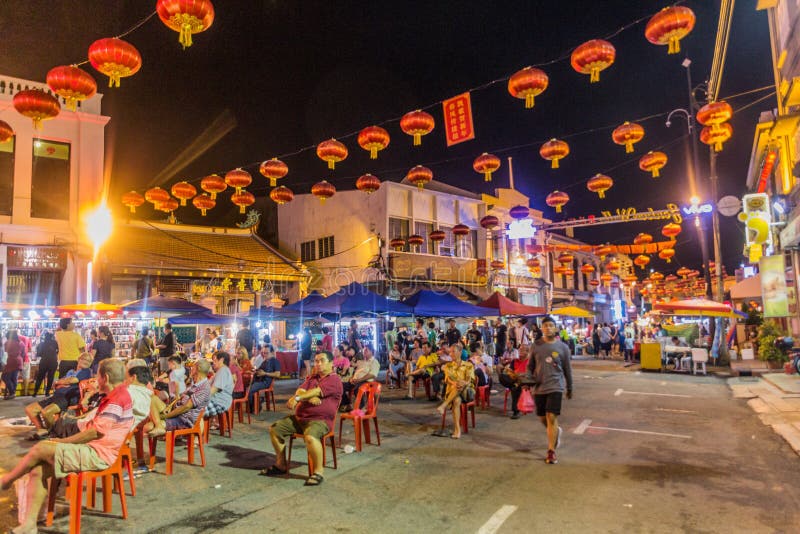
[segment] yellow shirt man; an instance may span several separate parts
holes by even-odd
[[[55,338],[58,345],[58,356],[60,361],[77,361],[85,346],[85,341],[79,334],[72,330],[59,330],[55,332]]]
[[[438,363],[438,355],[434,353],[427,355],[421,355],[417,361],[416,368],[419,369],[423,368],[427,366],[431,366],[425,370],[429,376],[433,374],[433,368],[432,366]]]

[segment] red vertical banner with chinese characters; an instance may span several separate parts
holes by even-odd
[[[471,105],[470,93],[468,92],[451,98],[443,102],[443,108],[447,145],[449,146],[469,140],[474,139],[475,135],[473,124]]]

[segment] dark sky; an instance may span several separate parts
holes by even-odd
[[[697,14],[697,27],[681,44],[681,54],[672,56],[644,39],[645,20],[609,39],[617,50],[617,60],[595,85],[569,67],[569,51],[584,41],[605,36],[668,5],[668,1],[628,0],[538,2],[441,1],[367,2],[217,0],[215,24],[207,32],[194,36],[194,46],[182,51],[175,34],[154,17],[127,37],[143,54],[143,69],[116,89],[106,88],[107,79],[88,66],[104,95],[103,112],[111,117],[107,132],[113,206],[121,193],[135,187],[141,192],[219,117],[234,116],[236,127],[177,174],[158,183],[162,186],[251,163],[258,205],[269,206],[267,182],[257,174],[257,161],[298,152],[332,136],[347,143],[351,156],[330,173],[311,149],[283,158],[291,172],[282,182],[299,194],[324,177],[341,189],[352,189],[358,176],[369,171],[384,180],[399,181],[416,163],[430,166],[439,180],[482,193],[508,184],[506,158],[512,155],[517,188],[532,198],[532,205],[558,220],[543,198],[555,188],[567,191],[572,199],[563,216],[576,217],[628,206],[662,208],[667,201],[685,202],[689,198],[684,120],[676,116],[670,129],[662,116],[641,122],[647,134],[632,156],[611,141],[609,126],[687,106],[686,73],[680,62],[688,55],[694,84],[704,82],[710,70],[720,2],[685,1]],[[156,2],[92,0],[77,2],[30,0],[0,7],[1,73],[43,81],[49,67],[85,60],[87,47],[96,39],[120,34],[147,15]],[[373,162],[348,134],[510,75],[524,66],[551,61],[564,55],[566,59],[544,67],[551,84],[530,111],[507,93],[505,79],[472,93],[476,140],[446,148],[440,106],[431,109],[438,127],[415,149],[395,119],[385,125],[392,137],[390,146]],[[751,2],[739,2],[736,11],[720,97],[772,84],[766,13],[755,11]],[[720,194],[743,194],[757,113],[775,106],[773,96],[733,116],[734,137],[719,158]],[[641,231],[659,236],[660,223],[638,223],[581,230],[576,236],[590,243],[628,243]],[[741,263],[742,226],[733,219],[722,218],[723,257],[729,270]],[[537,154],[540,144],[550,138],[570,136],[571,154],[556,172]],[[699,267],[700,257],[694,228],[686,224],[672,265]],[[472,169],[472,159],[486,150],[501,157],[504,165],[489,188]],[[639,156],[662,145],[671,160],[657,180],[638,169]],[[586,179],[603,171],[617,182],[603,201],[585,189]],[[235,217],[226,196],[205,222],[232,223]],[[735,110],[767,94],[762,92],[730,100]],[[707,193],[707,149],[701,144],[701,183]],[[201,220],[190,206],[176,212],[187,223]],[[160,219],[143,207],[142,216]]]

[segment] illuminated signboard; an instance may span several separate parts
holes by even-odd
[[[770,246],[773,244],[772,233],[770,227],[772,220],[769,202],[769,196],[765,193],[746,194],[743,198],[743,210],[738,216],[739,220],[745,224],[746,230],[745,234],[747,254],[751,263],[758,262],[762,254],[762,245]]]
[[[509,224],[506,234],[509,239],[521,239],[532,238],[535,236],[536,230],[531,219],[522,219],[520,220],[516,220]]]
[[[9,269],[24,270],[62,271],[66,268],[67,258],[66,250],[55,247],[30,247],[8,246],[7,251],[7,264]]]
[[[694,204],[687,206],[682,207],[682,211],[687,215],[696,215],[708,213],[712,213],[713,208],[712,204],[706,203],[704,204]]]

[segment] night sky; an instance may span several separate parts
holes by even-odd
[[[540,2],[441,1],[359,2],[217,0],[215,22],[208,31],[194,36],[194,46],[183,51],[175,34],[154,17],[125,38],[139,49],[144,59],[141,71],[116,89],[106,88],[107,78],[86,65],[104,94],[103,113],[112,117],[107,130],[107,164],[111,177],[111,206],[122,215],[119,195],[128,190],[175,183],[244,165],[254,176],[253,191],[267,219],[275,216],[266,181],[257,173],[258,162],[278,155],[291,167],[283,183],[299,194],[324,177],[342,190],[353,188],[356,177],[369,171],[383,180],[400,181],[411,167],[421,163],[433,169],[436,179],[481,193],[508,186],[507,156],[513,156],[516,186],[548,217],[559,219],[543,198],[555,188],[571,196],[563,217],[578,217],[629,206],[660,209],[669,201],[684,203],[690,198],[685,119],[676,115],[667,129],[664,115],[640,121],[647,134],[632,156],[611,141],[611,130],[622,123],[688,106],[687,74],[680,61],[690,56],[693,84],[702,83],[710,73],[719,1],[686,1],[698,18],[694,31],[681,42],[681,54],[667,55],[666,47],[651,45],[643,36],[646,20],[669,2],[624,0]],[[156,2],[92,0],[77,2],[30,0],[0,7],[0,73],[43,81],[50,67],[83,61],[94,39],[118,35],[148,15]],[[766,12],[756,12],[752,2],[737,3],[720,96],[724,97],[773,84]],[[774,106],[774,96],[736,112],[770,91],[763,91],[732,99],[734,136],[719,157],[720,195],[743,195],[757,114]],[[641,18],[645,19],[609,39],[618,51],[616,61],[595,84],[571,68],[568,56],[574,47],[592,38],[604,38]],[[439,101],[480,86],[472,94],[476,139],[447,149]],[[551,83],[529,111],[506,91],[506,78],[523,67],[558,60],[543,67]],[[659,239],[661,222],[597,227],[575,233],[588,243],[629,243],[638,232],[651,232]],[[398,117],[416,108],[425,108],[436,117],[437,127],[416,149],[399,128]],[[721,218],[724,262],[730,272],[742,261],[743,228],[735,219]],[[357,143],[355,132],[377,122],[391,133],[391,145],[372,162]],[[334,136],[348,145],[350,156],[331,173],[315,155],[314,144]],[[201,219],[192,206],[177,211],[180,221],[231,224],[239,218],[225,195],[207,219]],[[685,223],[672,267],[701,265],[695,229]],[[567,138],[572,152],[557,171],[538,155],[539,145],[552,137]],[[472,160],[486,150],[500,156],[504,165],[489,185],[472,168]],[[178,172],[164,172],[193,143],[201,145],[226,123],[235,127],[205,150],[190,150],[193,161]],[[656,180],[638,168],[639,156],[659,147],[671,160]],[[599,171],[616,180],[604,201],[585,189],[585,181]],[[707,195],[707,147],[701,144],[700,197]],[[161,219],[149,207],[142,207],[140,216]]]

